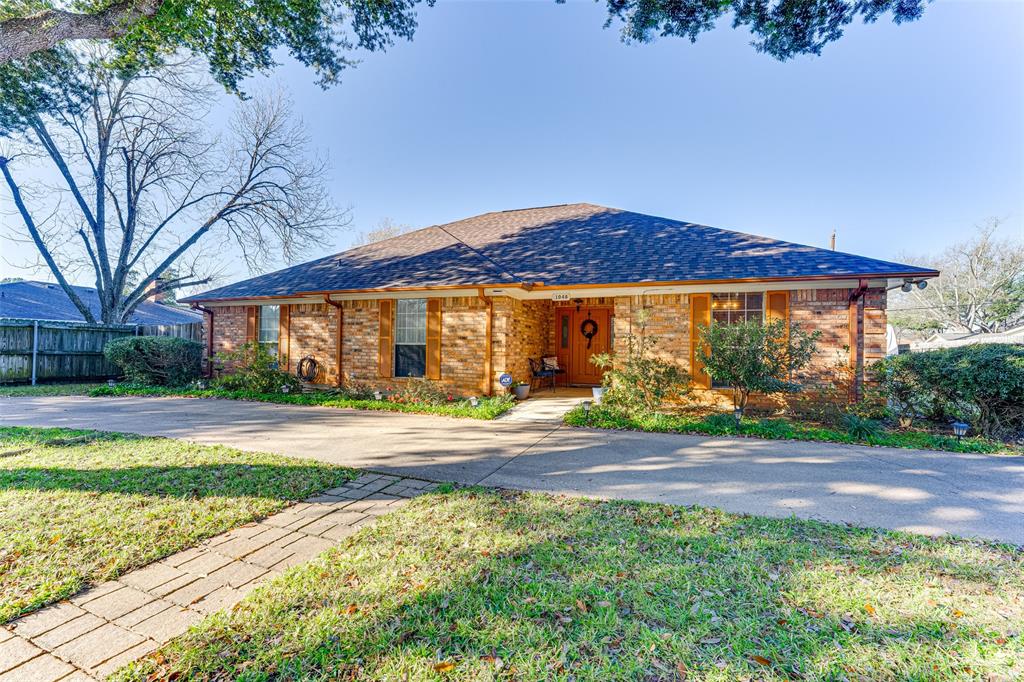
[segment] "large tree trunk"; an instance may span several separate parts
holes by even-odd
[[[164,0],[128,0],[111,5],[95,13],[78,13],[55,9],[45,10],[31,15],[0,21],[0,63],[22,58],[38,51],[49,49],[66,40],[87,39],[109,39],[121,36],[128,32],[132,25],[141,19],[156,14]]]

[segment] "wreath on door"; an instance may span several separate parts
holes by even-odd
[[[587,339],[587,349],[591,347],[593,337],[597,334],[599,328],[597,322],[588,318],[581,323],[580,328],[580,332],[583,337]]]

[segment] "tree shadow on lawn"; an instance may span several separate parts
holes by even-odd
[[[190,466],[138,466],[88,469],[75,469],[44,467],[29,467],[14,469],[0,469],[0,490],[33,490],[43,492],[61,491],[100,494],[136,495],[195,499],[211,497],[260,498],[287,501],[297,501],[328,488],[335,487],[354,477],[353,471],[325,464],[286,465],[221,463]]]
[[[121,679],[144,679],[152,672],[185,678],[258,680],[375,679],[494,679],[658,680],[691,679],[942,679],[1019,674],[1023,649],[1015,628],[1024,616],[1021,556],[995,545],[847,528],[828,524],[730,515],[714,510],[638,503],[605,502],[473,489],[421,498],[405,510],[385,517],[340,547],[262,587],[230,613],[216,614],[152,658],[121,673]]]
[[[0,623],[73,594],[89,584],[116,577],[237,526],[272,514],[292,503],[341,484],[355,476],[357,472],[339,466],[162,439],[119,434],[48,430],[42,433],[17,433],[0,441],[0,452],[15,453],[0,459]],[[0,430],[0,437],[10,435],[10,430]]]

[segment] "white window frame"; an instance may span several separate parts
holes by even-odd
[[[393,355],[393,373],[395,377],[401,378],[422,377],[426,375],[426,351],[427,299],[397,299],[395,303],[395,309]],[[421,374],[398,375],[398,346],[411,346],[422,347],[424,360]]]

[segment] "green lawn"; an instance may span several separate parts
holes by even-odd
[[[156,654],[114,675],[118,680],[524,680],[934,680],[963,679],[1010,680],[1024,673],[1024,554],[1007,546],[862,529],[805,521],[746,517],[705,509],[469,489],[421,497],[312,562],[296,568],[259,589],[232,611],[215,614]]]
[[[286,504],[339,484],[355,475],[352,470],[315,462],[264,454],[245,453],[230,448],[202,446],[168,439],[85,431],[9,427],[0,429],[0,623],[77,592],[86,585],[111,578],[192,545],[201,540],[282,509]]]
[[[742,436],[772,439],[815,441],[972,453],[1020,455],[1024,453],[1020,447],[976,436],[966,437],[958,441],[955,437],[918,430],[899,431],[884,429],[876,436],[865,439],[858,439],[839,429],[782,418],[760,419],[744,418],[740,426],[736,427],[731,414],[716,414],[711,416],[656,414],[633,417],[622,415],[595,405],[587,416],[581,407],[576,407],[565,415],[564,422],[571,426],[655,432]]]
[[[106,384],[92,383],[69,383],[65,384],[53,383],[55,384],[19,385],[0,385],[0,397],[31,397],[88,395],[93,389]]]
[[[466,400],[454,400],[448,403],[437,404],[417,403],[402,403],[389,400],[356,399],[337,394],[331,391],[317,391],[309,393],[258,393],[250,391],[231,391],[217,388],[203,389],[139,386],[128,384],[120,384],[113,388],[104,385],[95,388],[89,394],[95,397],[114,396],[171,397],[185,397],[242,400],[282,404],[316,406],[381,411],[414,413],[489,420],[494,419],[512,408],[516,402],[509,395],[481,398],[478,407],[472,407]]]

